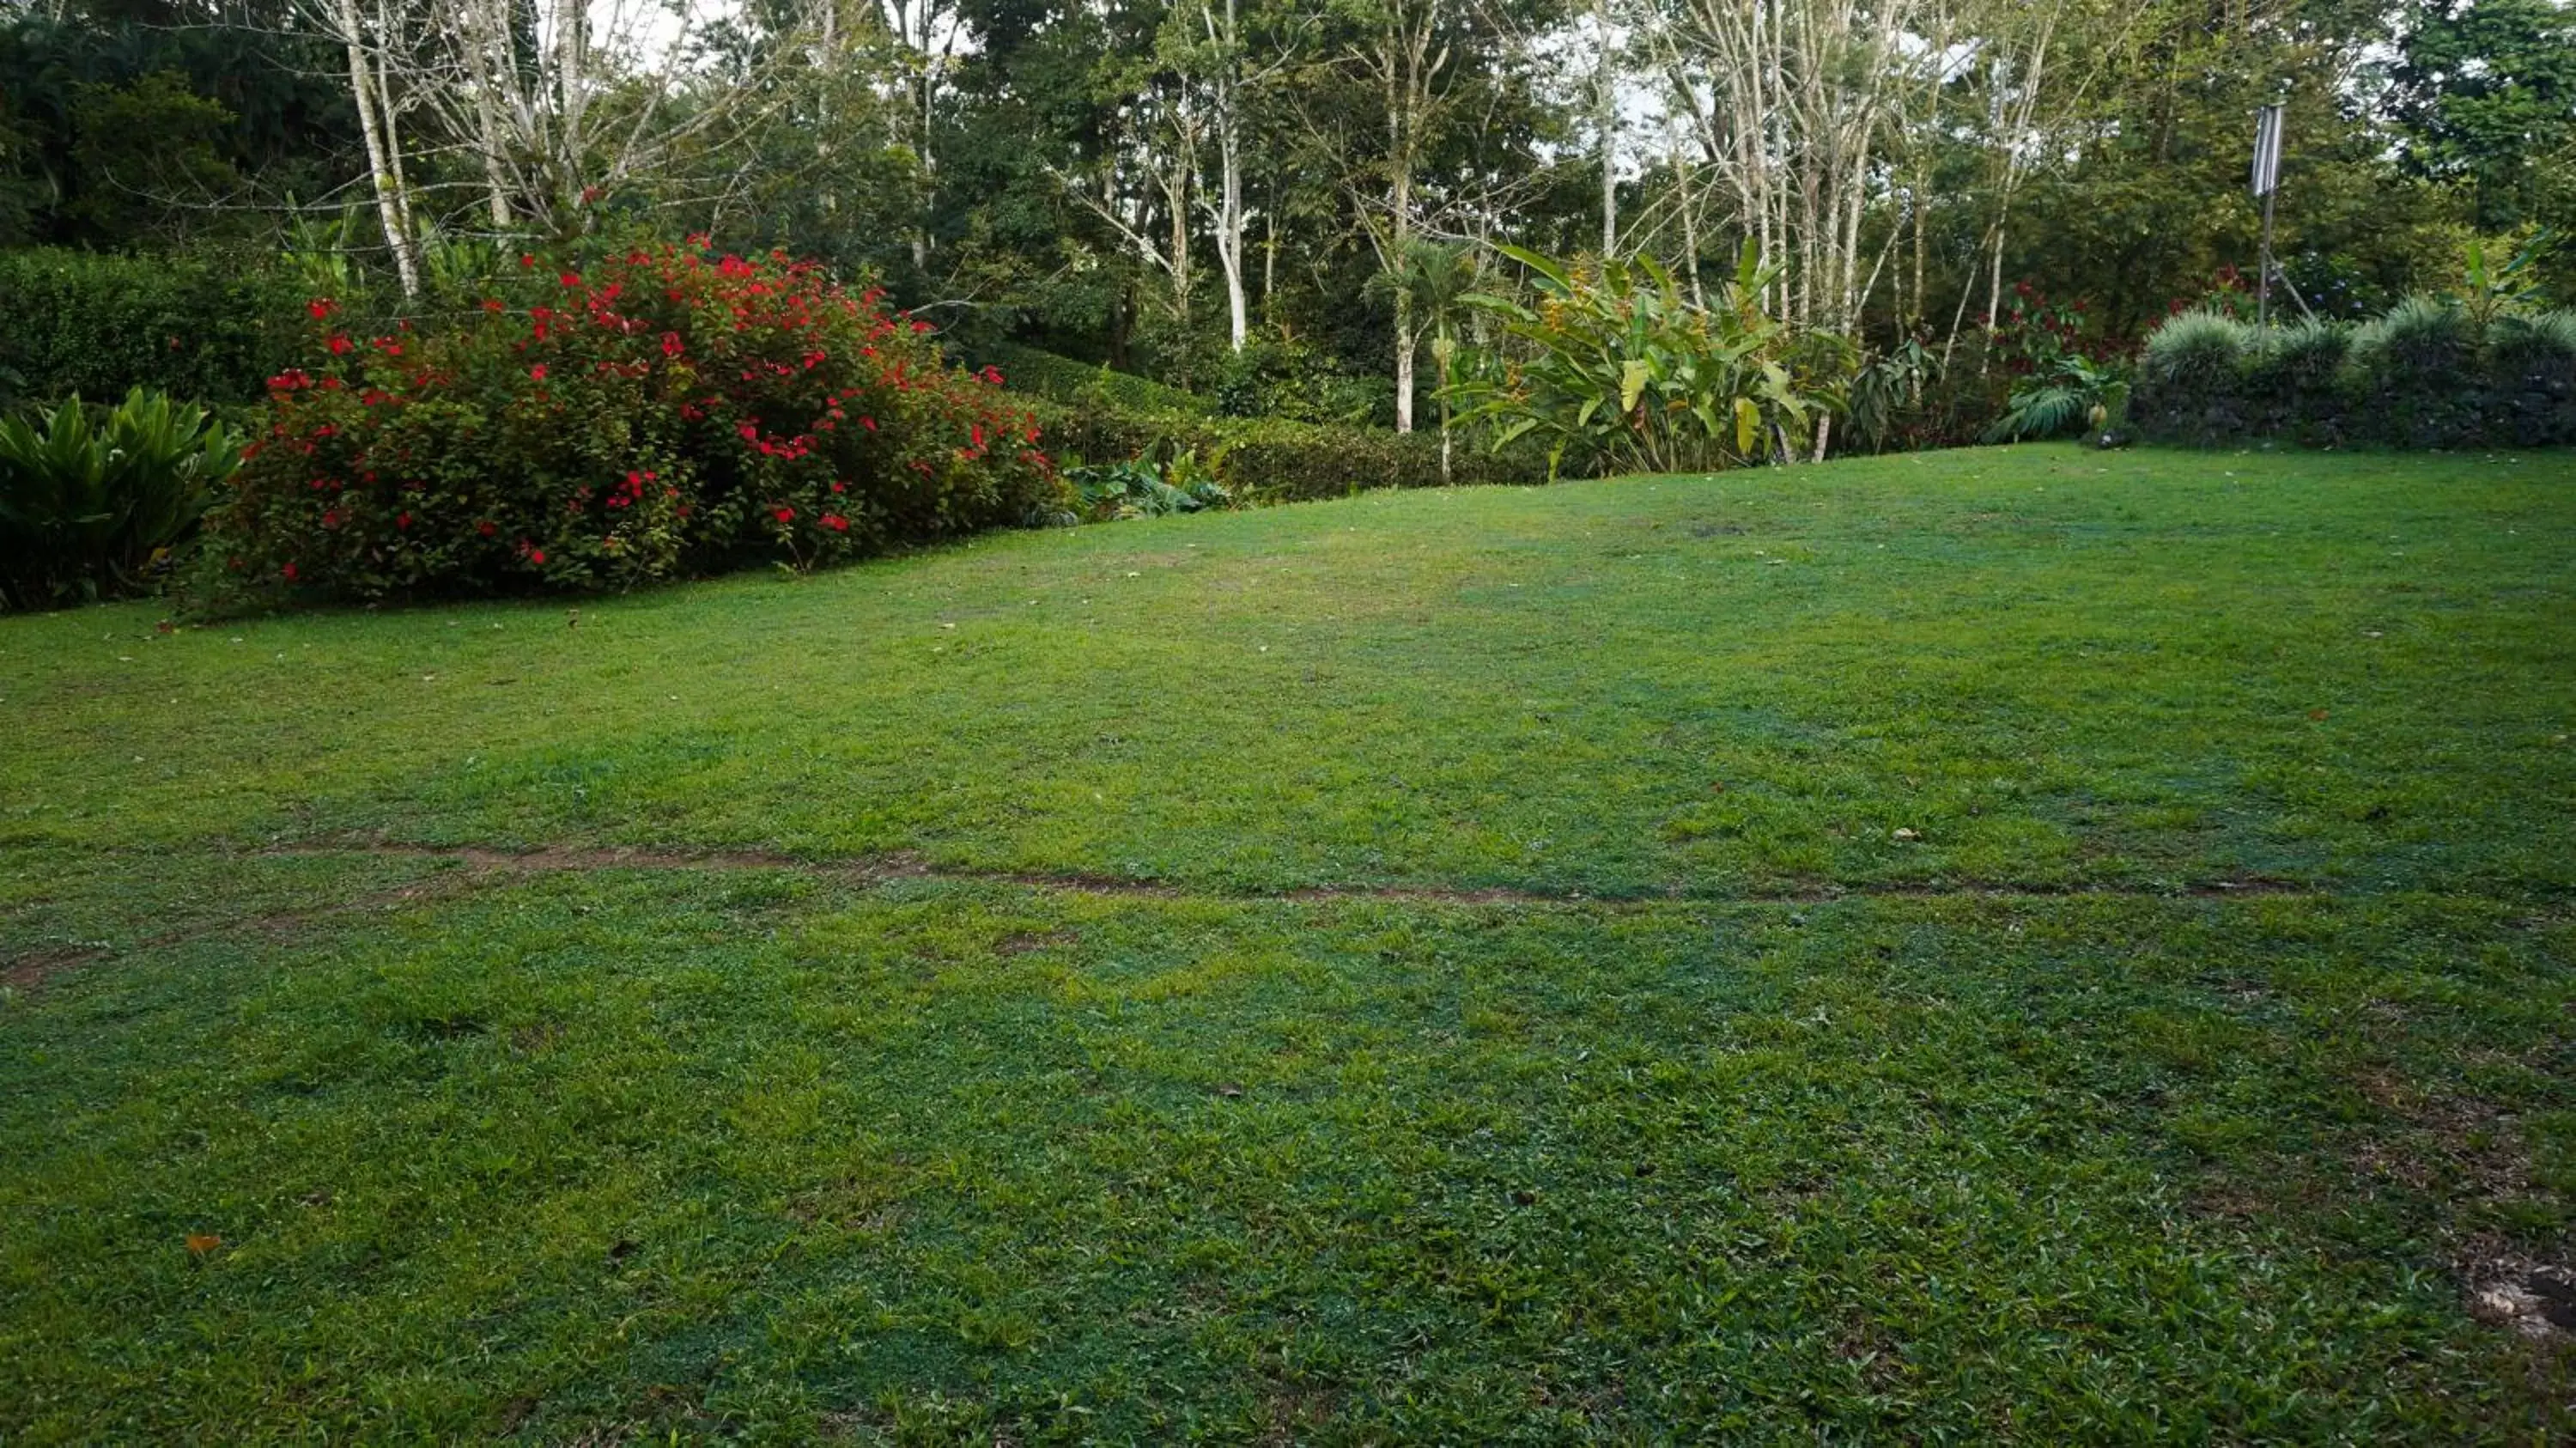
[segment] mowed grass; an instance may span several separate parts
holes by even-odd
[[[310,615],[160,631],[148,606],[0,622],[0,1441],[1061,1441],[2560,1441],[2576,1381],[2546,1270],[2576,1263],[2576,458],[2121,454],[2024,447],[1730,476],[1409,495],[1000,539],[807,579],[746,578],[589,602]]]

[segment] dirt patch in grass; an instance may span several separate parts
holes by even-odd
[[[13,954],[0,961],[0,987],[15,991],[33,991],[59,972],[94,962],[109,954],[103,947],[67,945],[38,948]]]
[[[264,853],[301,856],[367,854],[454,861],[477,873],[515,875],[616,870],[675,871],[787,870],[865,884],[912,880],[959,884],[1000,884],[1038,890],[1135,898],[1207,898],[1315,903],[1353,901],[1462,906],[1587,904],[1609,906],[1688,900],[1734,903],[1822,904],[1845,898],[2228,898],[2325,893],[2318,886],[2285,878],[2253,876],[2169,886],[2017,882],[1971,879],[1807,884],[1737,891],[1705,891],[1673,886],[1652,894],[1614,895],[1504,887],[1451,887],[1431,885],[1316,885],[1273,890],[1196,887],[1163,880],[1085,872],[1038,872],[939,867],[910,852],[842,859],[809,859],[769,850],[683,851],[617,847],[545,846],[520,852],[480,846],[435,846],[372,840],[348,843],[274,847]]]

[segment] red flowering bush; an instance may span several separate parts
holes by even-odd
[[[1031,414],[1001,391],[996,373],[971,374],[945,364],[923,324],[883,309],[879,292],[848,293],[807,263],[722,257],[666,244],[571,270],[522,258],[522,274],[461,317],[363,339],[343,332],[333,302],[313,301],[311,358],[272,379],[259,437],[208,524],[209,552],[225,578],[253,592],[298,588],[344,597],[612,587],[765,560],[806,568],[912,541],[1044,519],[1067,505]]]

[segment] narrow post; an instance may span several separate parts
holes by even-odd
[[[2264,194],[2264,220],[2258,288],[2258,329],[2268,331],[2268,294],[2273,268],[2274,211],[2277,192],[2276,187]]]

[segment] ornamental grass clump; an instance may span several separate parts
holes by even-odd
[[[1030,412],[1001,391],[999,372],[969,373],[944,362],[926,324],[884,309],[879,291],[852,292],[785,256],[708,258],[696,245],[634,248],[581,268],[531,257],[464,314],[361,337],[345,331],[332,300],[311,301],[309,358],[276,376],[245,463],[208,519],[208,559],[219,599],[319,596],[351,599],[612,588],[763,562],[804,569],[911,543],[1060,514],[1067,497]]]
[[[2446,298],[2409,296],[2354,332],[2346,364],[2346,386],[2356,404],[2357,433],[2367,440],[2405,447],[2442,447],[2472,444],[2480,439],[2484,398],[2478,358],[2479,329],[2462,305]]]
[[[2254,339],[2254,328],[2215,310],[2193,308],[2172,316],[2146,339],[2138,364],[2132,412],[2147,435],[2208,445],[2243,433],[2247,427],[2243,364]]]

